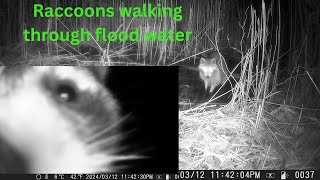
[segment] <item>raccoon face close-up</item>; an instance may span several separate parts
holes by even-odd
[[[0,75],[0,172],[5,173],[83,173],[116,172],[120,171],[115,167],[115,161],[123,159],[133,159],[139,157],[135,155],[118,155],[119,141],[122,137],[119,131],[121,122],[125,118],[121,118],[119,114],[120,110],[117,102],[108,89],[103,85],[104,79],[108,70],[103,67],[90,68],[78,67],[26,67],[11,67],[1,68]]]

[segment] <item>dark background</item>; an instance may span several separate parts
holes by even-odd
[[[135,129],[134,133],[129,135],[124,144],[131,145],[132,149],[136,148],[137,150],[142,149],[143,154],[153,157],[145,160],[139,160],[131,162],[124,162],[135,167],[129,170],[133,172],[172,173],[176,173],[178,169],[178,67],[111,67],[109,77],[107,80],[107,85],[119,101],[122,108],[122,114],[130,116],[125,122],[124,131]],[[143,152],[143,148],[148,151]]]

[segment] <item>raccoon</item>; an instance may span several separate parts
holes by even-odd
[[[118,103],[110,92],[103,84],[108,71],[105,67],[38,67],[23,66],[19,67],[0,67],[0,152],[14,152],[14,157],[10,158],[6,157],[6,155],[0,154],[0,173],[85,173],[118,172],[115,162],[121,159],[137,158],[133,155],[121,155],[118,153],[119,147],[118,140],[122,138],[120,130],[120,108]],[[15,162],[7,162],[16,159],[22,160]],[[12,167],[13,163],[17,165]]]
[[[220,56],[218,52],[215,51],[209,55],[207,59],[202,58],[200,59],[200,63],[198,67],[200,73],[200,77],[204,82],[206,92],[208,88],[210,85],[210,89],[209,92],[212,93],[215,88],[219,85],[220,85],[224,84],[227,80],[229,76],[230,73],[227,67],[225,60],[222,58],[220,58]]]

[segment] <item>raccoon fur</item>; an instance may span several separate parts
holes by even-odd
[[[224,84],[227,80],[229,76],[230,73],[227,67],[227,65],[224,59],[220,57],[219,53],[215,51],[216,52],[211,53],[207,58],[202,58],[201,57],[199,66],[198,66],[200,74],[200,77],[204,82],[206,92],[208,88],[210,85],[210,89],[209,92],[212,93],[215,88],[219,85],[220,85]]]
[[[0,173],[85,173],[118,172],[114,165],[117,160],[127,159],[133,156],[118,155],[119,148],[117,142],[121,137],[119,123],[120,120],[118,104],[110,92],[103,84],[105,76],[108,70],[104,67],[89,68],[79,67],[37,67],[24,66],[20,67],[0,67],[0,141],[0,152],[13,151],[18,158],[13,157],[9,159],[6,155],[0,154]],[[15,164],[18,169],[9,169]],[[21,159],[21,161],[13,162],[17,159]],[[20,169],[21,164],[26,164]]]

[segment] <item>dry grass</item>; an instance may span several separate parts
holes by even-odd
[[[252,106],[249,106],[246,111],[241,110],[238,104],[229,104],[218,109],[207,107],[198,107],[179,112],[179,168],[185,170],[200,170],[245,169],[265,170],[270,169],[315,169],[319,167],[320,140],[318,135],[320,132],[320,124],[318,120],[310,117],[300,117],[299,109],[279,104],[267,107],[274,108],[269,110],[263,110],[261,117],[257,119],[261,106],[255,107],[256,103],[252,102]]]

